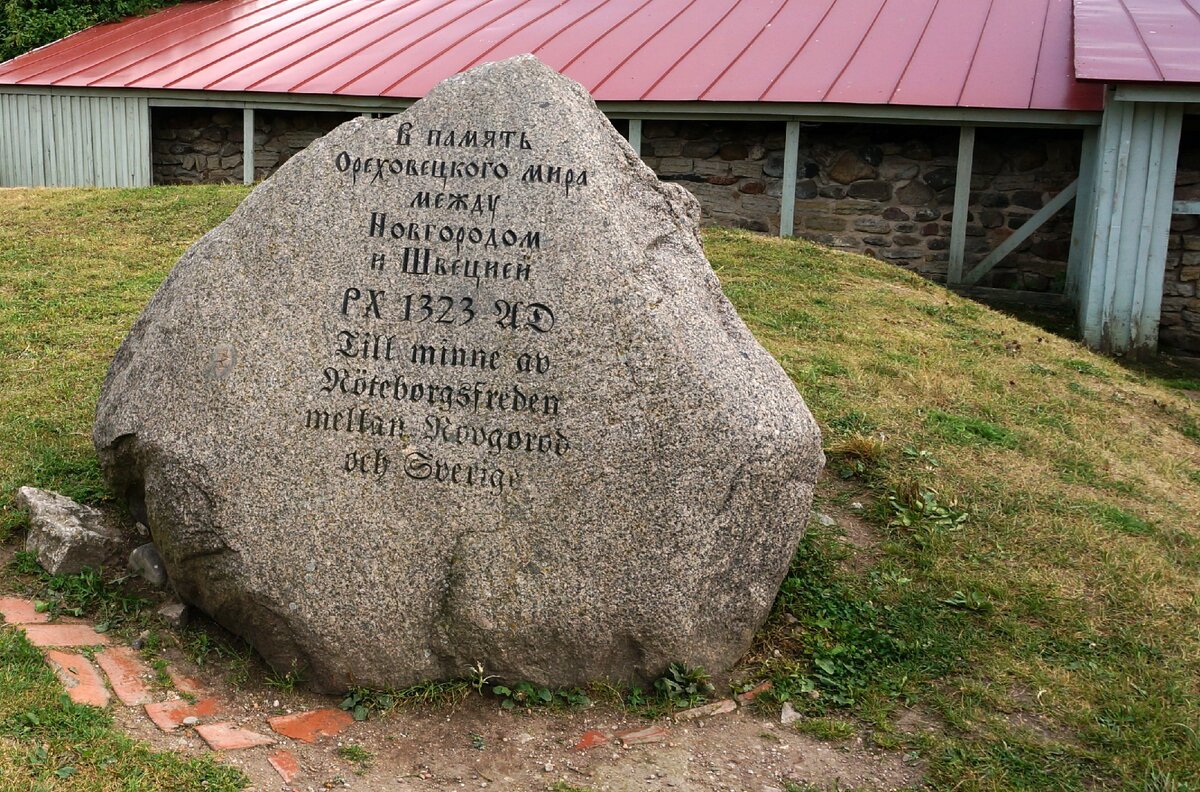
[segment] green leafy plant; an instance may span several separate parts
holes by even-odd
[[[368,719],[371,713],[388,711],[396,705],[396,698],[391,692],[379,691],[361,687],[355,687],[350,691],[340,704],[340,708],[349,712],[356,721],[363,721]]]
[[[688,708],[704,702],[714,691],[710,675],[701,668],[692,668],[680,663],[671,663],[664,675],[655,681],[654,687],[659,696],[672,706],[679,708]]]

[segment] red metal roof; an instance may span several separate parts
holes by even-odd
[[[1025,109],[1098,110],[1103,105],[1100,86],[1075,82],[1071,72],[1071,0],[287,0],[217,0],[185,3],[146,17],[95,27],[0,65],[0,84],[83,87],[243,91],[418,98],[444,78],[480,63],[528,52],[583,84],[597,100],[816,102]]]
[[[1075,67],[1078,78],[1110,81],[1169,82],[1200,83],[1200,0],[1075,0]]]

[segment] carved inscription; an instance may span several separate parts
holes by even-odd
[[[331,177],[340,189],[358,191],[371,207],[357,220],[370,250],[353,282],[342,284],[326,303],[340,324],[329,342],[330,359],[312,380],[312,401],[299,418],[304,431],[345,437],[348,445],[334,462],[344,474],[391,485],[460,487],[492,497],[521,484],[522,477],[578,453],[559,421],[571,407],[570,396],[557,391],[556,362],[541,345],[570,321],[539,288],[539,274],[545,278],[555,245],[552,229],[531,226],[516,210],[509,191],[540,192],[569,210],[589,184],[590,173],[569,163],[549,162],[525,130],[462,128],[422,128],[404,120],[381,150],[338,151],[331,162]]]

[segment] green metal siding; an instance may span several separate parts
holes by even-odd
[[[76,95],[56,92],[51,94],[19,93],[0,93],[0,186],[93,186],[116,187],[148,186],[151,182],[149,99],[138,96],[125,97]]]

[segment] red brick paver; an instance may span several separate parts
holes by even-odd
[[[48,663],[62,682],[71,700],[77,703],[100,707],[106,707],[110,700],[110,695],[100,674],[88,659],[80,654],[51,649],[46,651],[45,656]]]
[[[268,723],[273,730],[280,734],[303,742],[312,743],[320,736],[335,736],[354,722],[350,713],[337,709],[327,708],[322,709],[269,718]]]
[[[164,731],[172,731],[178,728],[186,717],[195,717],[199,718],[208,717],[216,714],[219,708],[215,699],[210,698],[200,700],[192,704],[186,701],[179,700],[147,704],[145,708],[146,713],[159,728]]]
[[[168,667],[167,671],[174,687],[182,693],[194,696],[204,696],[204,691],[202,684],[194,678],[186,675],[172,667]]]
[[[106,635],[96,632],[90,625],[82,624],[32,624],[25,627],[26,636],[30,643],[39,647],[60,647],[106,645],[110,643]]]
[[[32,601],[16,597],[0,597],[0,612],[3,616],[4,621],[10,624],[34,624],[48,622],[50,613],[38,613]]]
[[[578,751],[584,751],[589,749],[607,744],[610,738],[603,732],[596,730],[589,730],[582,735],[579,741],[575,744],[574,749]]]
[[[205,725],[198,725],[194,729],[212,749],[220,751],[236,750],[270,744],[276,742],[272,738],[250,730],[237,727],[230,723],[217,723]]]
[[[725,699],[719,701],[686,710],[675,714],[673,718],[677,721],[686,721],[710,717],[735,711],[737,708],[737,704],[733,700]]]
[[[773,683],[769,680],[761,683],[749,690],[737,696],[738,701],[745,703],[753,700],[764,693],[770,691],[773,687]]]
[[[280,749],[268,757],[268,761],[271,765],[281,777],[285,784],[289,784],[300,774],[300,769],[297,761],[292,753],[284,749]]]
[[[152,702],[154,697],[151,689],[145,680],[149,673],[147,668],[132,649],[122,646],[113,646],[96,655],[96,661],[107,676],[112,687],[118,698],[127,706],[139,706]]]
[[[668,730],[659,726],[651,726],[645,728],[621,732],[616,735],[623,744],[627,746],[661,742],[665,740],[668,734]]]

